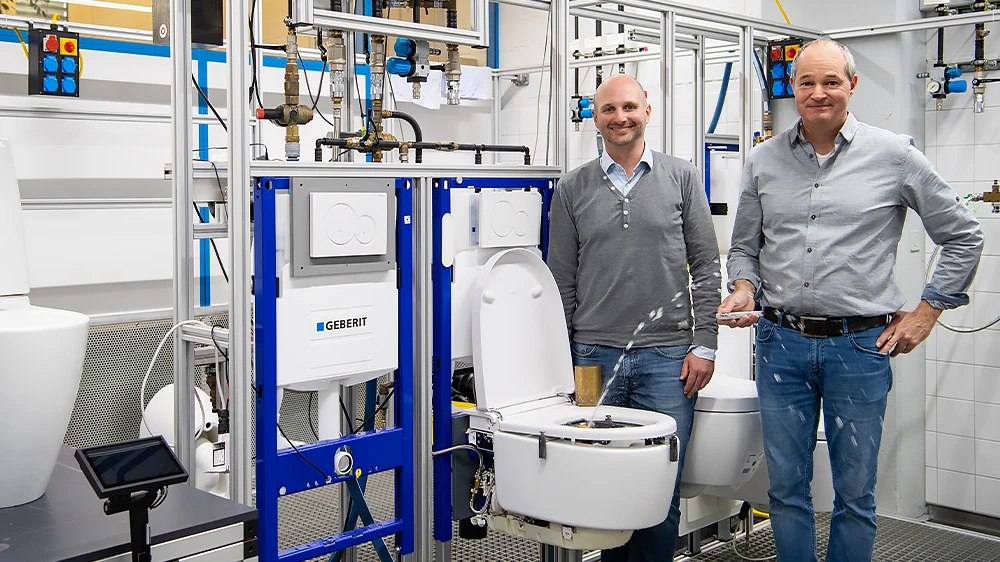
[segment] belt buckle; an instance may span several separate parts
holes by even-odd
[[[820,338],[824,339],[830,336],[823,334],[810,333],[806,327],[808,322],[820,322],[827,321],[828,317],[804,316],[798,316],[800,334],[804,337],[815,338]]]

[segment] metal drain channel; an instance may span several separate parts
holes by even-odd
[[[878,515],[876,539],[872,562],[1000,562],[1000,540],[962,531],[945,529],[936,525]],[[743,541],[741,532],[737,544],[740,554],[748,558],[765,558],[775,554],[772,530],[769,523],[758,527],[752,532],[749,548]],[[680,559],[685,562],[745,562],[734,550],[732,543],[728,542],[708,547],[701,554]],[[816,516],[817,541],[819,560],[824,560],[829,535],[830,513],[821,513]]]

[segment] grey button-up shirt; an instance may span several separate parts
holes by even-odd
[[[969,303],[966,292],[974,277],[983,247],[983,237],[978,221],[912,142],[912,138],[860,123],[851,113],[839,133],[834,154],[820,167],[813,146],[800,135],[800,123],[751,150],[744,168],[741,193],[727,265],[731,290],[734,280],[745,279],[757,287],[762,304],[798,315],[839,316],[870,316],[898,311],[907,301],[892,277],[897,248],[908,207],[917,211],[931,240],[942,247],[940,262],[921,296],[936,308],[952,308]]]

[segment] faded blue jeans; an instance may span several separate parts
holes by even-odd
[[[770,487],[770,516],[779,562],[817,562],[815,522],[810,485],[821,398],[835,494],[827,553],[827,562],[862,562],[871,560],[876,531],[875,492],[877,466],[886,402],[892,379],[888,355],[879,353],[875,341],[885,328],[875,328],[838,337],[811,338],[762,318],[757,325],[756,371],[763,434]]]
[[[690,346],[653,347],[625,349],[608,346],[572,342],[573,365],[601,365],[603,386],[608,391],[603,404],[660,412],[670,416],[676,421],[679,444],[679,461],[673,496],[667,518],[662,523],[646,529],[636,530],[629,542],[618,548],[602,551],[601,562],[661,562],[674,559],[680,514],[679,484],[687,445],[691,433],[696,395],[689,399],[683,394],[684,382],[680,380],[681,369]],[[622,477],[628,477],[627,467]],[[616,372],[615,367],[620,359],[620,364]]]

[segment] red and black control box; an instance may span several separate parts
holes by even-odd
[[[29,31],[29,61],[28,94],[69,97],[79,97],[81,61],[79,50],[79,35],[54,25],[49,29],[34,28]]]

